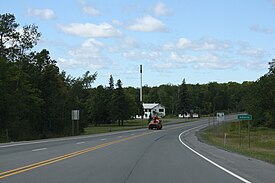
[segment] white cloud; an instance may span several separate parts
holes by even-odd
[[[240,54],[245,56],[254,57],[264,57],[266,55],[266,51],[260,48],[255,48],[257,49],[244,49],[240,51]]]
[[[192,63],[197,61],[197,58],[196,57],[191,55],[187,55],[179,54],[175,52],[171,52],[173,53],[170,53],[170,55],[167,60],[169,62],[179,63],[183,64],[188,63]]]
[[[165,69],[165,72],[169,72],[168,70],[172,69],[176,69],[179,68],[177,65],[169,62],[166,62],[162,63],[154,63],[153,62],[152,67],[158,71],[163,72],[163,69]]]
[[[154,12],[156,16],[161,16],[170,14],[170,10],[168,9],[164,3],[158,2],[160,3],[157,3],[154,9]]]
[[[191,45],[189,44],[193,43],[189,40],[185,38],[180,38],[177,43],[177,47],[180,48],[185,48],[189,46]]]
[[[204,63],[200,63],[196,66],[194,67],[197,69],[204,69],[219,70],[223,70],[232,68],[232,65],[228,63],[224,62],[225,63],[219,63],[213,62],[215,63],[202,62]]]
[[[101,49],[104,45],[103,43],[99,42],[92,38],[89,39],[85,41],[85,42],[81,44],[80,48],[73,50],[69,51],[69,54],[74,58],[84,58],[98,57],[101,50]]]
[[[41,18],[42,19],[47,20],[54,19],[55,17],[54,11],[50,9],[28,9],[28,13],[27,11],[28,16],[32,16]]]
[[[161,58],[162,56],[161,52],[153,51],[139,51],[131,50],[127,52],[125,52],[121,55],[124,55],[122,56],[128,59],[135,60],[145,60],[150,61],[148,60],[152,61],[152,60],[154,61]]]
[[[112,52],[113,53],[118,53],[120,54],[124,52],[126,53],[126,52],[131,50],[132,51],[140,48],[142,44],[142,43],[139,42],[139,41],[132,37],[121,37],[120,39],[116,39],[116,43],[115,41],[108,49],[108,51]]]
[[[94,16],[96,16],[100,15],[100,12],[96,9],[90,6],[84,6],[83,9],[84,13]]]
[[[122,26],[124,24],[118,20],[114,19],[113,18],[112,23],[113,25]]]
[[[159,20],[149,15],[145,16],[146,17],[136,19],[133,24],[127,27],[129,29],[134,31],[147,32],[166,32],[168,31],[165,25]]]
[[[104,44],[92,38],[90,38],[83,42],[80,47],[75,49],[68,52],[69,56],[69,60],[68,58],[59,58],[58,61],[58,65],[62,68],[75,68],[92,69],[96,70],[97,69],[101,69],[106,67],[109,65],[108,60],[108,58],[107,58],[102,55],[102,51],[104,47]]]
[[[230,44],[225,41],[210,39],[204,39],[192,41],[187,39],[188,38],[178,38],[180,39],[176,42],[167,43],[163,45],[162,49],[166,51],[178,49],[177,50],[183,49],[195,51],[215,51],[228,49],[230,46]]]
[[[272,28],[263,28],[258,25],[253,25],[255,26],[251,26],[250,29],[252,31],[260,33],[269,34],[273,34],[274,32]]]
[[[84,13],[89,15],[96,16],[100,15],[100,11],[93,7],[87,4],[85,0],[79,0],[79,2],[81,5]]]
[[[85,37],[91,37],[95,38],[100,37],[106,37],[104,38],[111,37],[116,37],[121,35],[122,33],[117,29],[116,29],[111,25],[107,23],[102,23],[98,25],[90,23],[80,24],[82,23],[72,23],[68,25],[59,25],[59,28],[66,33],[78,36]]]
[[[206,69],[213,70],[222,69],[220,70],[228,69],[232,69],[234,66],[235,61],[230,61],[225,59],[220,56],[211,54],[197,55],[184,54],[180,54],[176,52],[171,52],[169,56],[165,59],[158,59],[161,60],[165,60],[153,64],[153,67],[160,69],[166,68],[169,69],[179,69],[188,67],[192,67],[196,69]]]
[[[130,49],[139,48],[139,42],[137,40],[132,37],[125,37],[122,41],[120,45],[120,47],[122,47],[126,49]]]
[[[246,68],[252,70],[265,70],[269,67],[268,66],[267,62],[255,61],[248,61],[246,62],[240,62],[239,64],[244,66]]]

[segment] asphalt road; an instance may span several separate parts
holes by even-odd
[[[270,183],[274,182],[275,178],[275,166],[261,161],[224,151],[200,142],[195,135],[196,131],[208,125],[208,120],[201,119],[194,122],[164,126],[163,130],[150,130],[144,129],[113,133],[97,135],[36,141],[4,144],[0,144],[0,183],[44,183],[92,183],[155,183],[175,183],[179,182],[190,183],[237,183],[241,182]],[[226,118],[231,120],[235,116],[230,116]]]

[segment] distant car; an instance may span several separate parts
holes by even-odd
[[[149,121],[148,128],[150,130],[154,129],[161,130],[162,128],[162,122],[159,118],[155,117],[153,117],[153,119],[150,123]]]

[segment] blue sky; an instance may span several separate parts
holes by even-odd
[[[236,82],[255,81],[268,71],[268,64],[275,56],[275,0],[175,0],[151,1],[145,0],[135,1],[117,0],[113,1],[97,0],[62,0],[58,1],[52,0],[41,1],[33,0],[12,0],[6,1],[0,0],[0,13],[13,13],[16,17],[16,21],[22,26],[28,24],[36,24],[42,34],[41,40],[34,49],[38,51],[44,48],[50,51],[51,58],[56,60],[60,69],[75,77],[82,76],[88,69],[91,73],[98,72],[98,76],[94,86],[101,85],[108,85],[108,77],[112,74],[115,80],[121,79],[124,86],[139,87],[139,65],[143,64],[143,85],[156,86],[169,83],[178,85],[184,77],[187,83],[206,83],[216,81],[220,83],[232,81]]]

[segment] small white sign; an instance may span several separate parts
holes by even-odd
[[[224,120],[224,113],[218,113],[216,114],[217,118],[218,123],[219,122],[223,122]]]
[[[72,110],[72,120],[79,120],[79,110]]]

